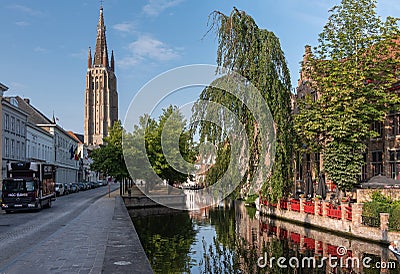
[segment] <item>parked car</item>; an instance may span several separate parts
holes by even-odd
[[[72,193],[74,193],[79,192],[79,188],[77,184],[75,183],[70,183],[71,194]]]
[[[56,182],[55,187],[56,196],[60,196],[65,195],[65,188],[63,183],[57,183]]]
[[[90,182],[85,182],[85,184],[88,190],[92,189],[91,188],[91,186]]]
[[[64,195],[67,195],[71,192],[69,184],[65,183],[64,184]]]
[[[83,182],[78,182],[77,185],[79,189],[79,191],[83,191],[87,189],[86,188]]]

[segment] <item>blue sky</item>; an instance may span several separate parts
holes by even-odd
[[[208,16],[214,9],[229,14],[233,6],[250,14],[259,26],[274,32],[279,37],[291,72],[292,84],[296,87],[300,66],[305,44],[316,45],[318,36],[327,20],[329,8],[340,2],[336,0],[252,0],[231,1],[221,0],[104,0],[103,4],[108,48],[115,53],[119,98],[119,116],[123,119],[133,96],[144,84],[162,72],[180,66],[194,64],[215,64],[216,50],[217,45],[215,37],[212,33],[203,38],[207,30]],[[61,126],[68,130],[83,133],[84,103],[84,94],[88,46],[95,48],[96,30],[99,14],[100,0],[75,0],[65,1],[43,0],[0,0],[0,32],[1,36],[0,49],[1,58],[0,67],[0,82],[9,87],[6,96],[17,95],[31,99],[31,103],[51,118],[53,111],[58,118]],[[390,15],[400,17],[400,6],[397,0],[379,0],[378,5],[378,14],[383,17]]]

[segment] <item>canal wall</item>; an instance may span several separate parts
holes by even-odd
[[[396,261],[395,256],[380,244],[368,242],[352,238],[345,238],[333,235],[330,232],[309,228],[292,223],[277,219],[270,219],[264,216],[262,216],[260,220],[261,237],[266,237],[262,240],[267,241],[270,239],[267,235],[273,234],[280,238],[286,238],[290,241],[292,245],[299,245],[301,253],[305,253],[308,250],[312,250],[317,255],[327,258],[330,256],[342,256],[354,258],[358,258],[358,261],[361,262],[365,256],[373,255],[381,258],[381,262],[387,263],[390,260],[394,262]],[[363,263],[354,266],[355,273],[364,273]],[[342,254],[338,254],[338,250],[342,252]]]
[[[257,247],[256,252],[256,257],[265,256],[264,249],[268,242],[273,242],[278,239],[287,241],[288,248],[292,250],[296,257],[303,255],[304,256],[313,257],[317,259],[334,257],[339,258],[344,261],[349,258],[356,260],[352,269],[356,273],[364,273],[364,266],[362,263],[364,258],[376,260],[380,260],[381,265],[389,266],[389,261],[392,268],[396,263],[396,259],[392,253],[388,250],[387,245],[355,238],[348,235],[342,235],[327,229],[320,229],[313,227],[304,225],[303,223],[284,220],[281,218],[272,218],[269,216],[256,214],[255,217],[251,217],[248,213],[243,203],[235,203],[235,215],[237,224],[235,232],[242,238],[249,248]],[[330,264],[326,264],[326,271],[322,273],[338,273],[336,269],[332,269]],[[382,268],[382,274],[386,270]]]
[[[128,189],[128,195],[122,195],[122,198],[127,209],[151,208],[154,207],[162,207],[164,206],[174,208],[185,209],[186,203],[186,195],[180,191],[169,191],[168,187],[158,186],[151,190],[146,191],[146,187],[141,187],[134,185]]]
[[[148,197],[144,195],[138,196],[122,196],[123,200],[127,209],[144,208],[157,207],[164,206],[176,208],[185,208],[186,202],[186,197],[184,194],[172,195],[152,195]]]
[[[380,213],[380,227],[372,227],[363,225],[362,218],[362,203],[348,204],[343,204],[338,206],[339,208],[333,209],[329,203],[324,201],[311,204],[304,199],[300,199],[300,201],[294,200],[282,202],[281,201],[274,205],[268,204],[260,204],[260,211],[262,215],[272,216],[286,220],[319,228],[349,235],[353,237],[361,238],[365,240],[383,243],[387,244],[391,241],[400,239],[400,232],[389,231],[388,223],[389,221],[389,214],[385,213]]]

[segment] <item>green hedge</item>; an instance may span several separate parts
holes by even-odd
[[[363,216],[367,216],[371,217],[380,218],[380,213],[390,213],[389,222],[389,230],[395,230],[400,231],[400,201],[392,201],[390,198],[386,197],[378,192],[374,192],[372,195],[372,201],[364,203],[363,210]]]
[[[395,230],[400,231],[400,203],[397,203],[393,208],[391,215],[390,213],[389,222],[389,228]]]

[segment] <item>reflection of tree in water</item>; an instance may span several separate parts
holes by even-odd
[[[227,202],[225,208],[213,208],[203,212],[199,218],[191,218],[187,213],[158,216],[148,216],[144,218],[132,218],[152,267],[155,273],[239,273],[243,274],[262,273],[280,274],[299,273],[305,274],[318,273],[331,274],[358,273],[354,270],[342,268],[330,269],[326,267],[314,269],[310,268],[292,268],[288,265],[286,269],[278,267],[277,258],[285,257],[287,265],[290,258],[295,257],[300,262],[305,258],[316,258],[317,265],[322,254],[315,254],[315,250],[300,245],[300,241],[289,238],[283,233],[284,229],[280,228],[280,232],[276,229],[274,219],[263,223],[263,231],[258,231],[254,236],[251,232],[254,227],[259,225],[259,221],[253,218],[247,209],[237,210],[242,208]],[[196,252],[190,248],[195,242],[197,231],[195,231],[196,222],[200,227],[214,227],[216,235],[212,242],[205,242],[203,237],[203,250],[199,260],[198,256],[191,257]],[[271,267],[267,264],[264,268],[256,266],[260,256],[269,258],[276,257]],[[373,268],[368,269],[364,268],[362,273],[375,274],[380,273],[379,269]],[[373,260],[372,265],[380,261],[380,257],[368,254],[363,256],[370,256]],[[400,268],[388,270],[389,274],[400,274]],[[243,238],[247,232],[248,239]],[[257,236],[256,242],[251,238]]]
[[[194,225],[186,212],[181,214],[174,214],[158,216],[149,216],[141,218],[133,218],[134,224],[146,254],[155,273],[190,273],[191,260],[190,255],[190,248],[194,241],[197,232],[194,229]]]
[[[228,206],[224,208],[212,208],[209,212],[209,218],[216,231],[216,237],[214,237],[213,243],[206,243],[203,238],[203,257],[199,265],[199,269],[201,273],[266,273],[261,268],[257,268],[257,260],[259,256],[256,248],[249,246],[247,242],[236,233],[236,214],[234,204],[228,202]]]
[[[215,227],[217,238],[216,240],[225,246],[229,248],[233,248],[235,240],[235,226],[236,224],[235,209],[232,202],[226,201],[227,205],[224,209],[218,208],[210,208],[209,213],[209,217],[211,224]]]
[[[200,262],[199,268],[201,273],[207,274],[232,273],[246,273],[250,274],[267,273],[279,274],[300,273],[308,274],[315,273],[328,273],[325,267],[317,269],[309,268],[291,268],[288,264],[288,259],[285,263],[289,267],[285,268],[278,267],[277,260],[280,257],[288,258],[293,257],[297,257],[301,263],[303,257],[311,255],[309,254],[299,254],[290,248],[287,241],[281,240],[274,238],[267,242],[264,242],[264,246],[260,249],[250,244],[240,236],[234,236],[234,248],[230,249],[214,238],[214,243],[207,245],[203,239],[203,258]],[[267,260],[267,264],[262,267],[258,267],[258,260],[261,256],[265,257],[266,254]],[[274,257],[276,258],[271,266],[268,264],[269,258]],[[356,273],[351,271],[345,271],[343,272],[334,272],[337,273]],[[263,260],[259,263],[263,264],[265,261]]]
[[[276,259],[280,257],[288,258],[295,257],[301,261],[303,257],[314,257],[313,253],[307,250],[299,251],[299,247],[290,243],[287,239],[280,239],[274,235],[269,235],[268,240],[264,242],[262,246],[259,247],[254,243],[247,242],[238,232],[236,223],[242,221],[236,217],[235,206],[228,206],[223,209],[219,208],[210,209],[209,216],[211,223],[215,228],[216,234],[213,243],[206,243],[203,238],[203,257],[200,263],[199,268],[201,273],[272,273],[276,274],[297,273],[326,273],[325,267],[320,269],[314,269],[310,268],[302,269],[301,268],[295,269],[289,267],[284,269],[277,266]],[[269,258],[274,257],[276,258],[271,267],[268,265],[263,268],[257,266],[257,262],[260,257],[265,255]],[[253,212],[248,212],[246,207],[246,212],[250,218],[254,218]],[[351,272],[341,272],[345,274]]]

